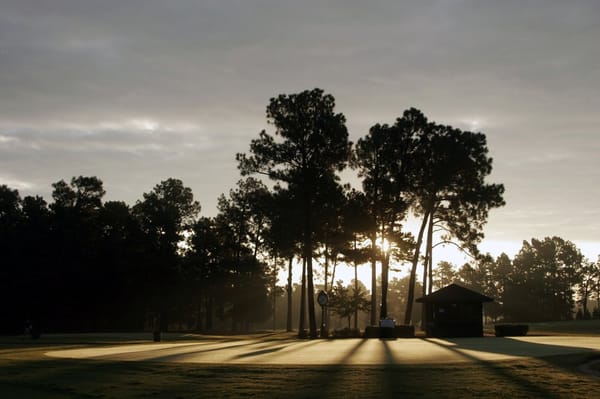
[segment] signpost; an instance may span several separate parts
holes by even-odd
[[[325,323],[325,307],[327,306],[328,302],[328,297],[327,293],[322,290],[318,293],[317,300],[318,304],[321,306],[322,313],[321,326],[320,335],[321,333],[321,338],[326,338],[327,336],[326,328]]]

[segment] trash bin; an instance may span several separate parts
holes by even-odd
[[[153,341],[156,342],[160,342],[161,340],[161,335],[160,331],[154,331],[153,334]]]

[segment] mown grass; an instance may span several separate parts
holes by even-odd
[[[122,337],[115,335],[86,335],[82,336],[46,336],[40,341],[9,339],[0,340],[0,398],[234,398],[245,397],[268,398],[380,398],[384,397],[427,398],[589,398],[600,397],[600,379],[581,372],[577,366],[599,355],[593,353],[497,362],[481,362],[428,366],[303,366],[220,365],[59,359],[46,357],[43,353],[53,350],[91,345],[140,342],[149,342],[144,336],[133,335]],[[185,337],[172,336],[168,338],[176,339]]]
[[[15,356],[2,351],[0,383],[0,397],[5,398],[229,398],[247,397],[268,398],[370,398],[393,397],[423,398],[590,398],[600,391],[600,381],[577,371],[577,365],[586,360],[586,356],[562,356],[539,360],[523,360],[490,364],[472,364],[425,366],[363,367],[346,366],[300,367],[200,365],[130,362],[112,362],[93,360],[81,361],[43,358],[39,351],[48,348],[38,348]]]
[[[532,323],[523,323],[529,325],[529,334],[554,335],[600,335],[600,320],[578,320],[576,321],[546,322]]]

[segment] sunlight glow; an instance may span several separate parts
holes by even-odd
[[[382,241],[381,248],[383,251],[387,253],[390,250],[391,246],[390,242],[386,239],[384,238]]]

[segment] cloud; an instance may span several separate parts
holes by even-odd
[[[22,190],[31,190],[38,187],[34,187],[36,186],[30,182],[24,181],[10,177],[0,175],[0,185],[5,185],[11,188],[11,189]]]
[[[247,151],[250,140],[266,127],[265,107],[270,97],[320,86],[336,96],[338,110],[346,115],[353,141],[365,134],[374,123],[392,123],[407,107],[418,107],[433,121],[485,132],[495,166],[490,180],[506,184],[506,210],[494,210],[488,227],[507,234],[525,234],[527,228],[548,222],[535,209],[551,211],[556,220],[567,221],[573,209],[594,210],[599,193],[594,184],[600,172],[597,112],[600,106],[600,49],[598,45],[600,2],[529,1],[523,2],[436,0],[405,2],[386,0],[363,1],[219,0],[205,1],[107,0],[101,2],[4,0],[0,16],[0,166],[6,181],[29,182],[21,188],[31,193],[59,179],[81,174],[97,175],[105,181],[110,196],[132,202],[165,177],[180,177],[195,190],[207,214],[213,213],[217,195],[228,191],[239,177],[234,158],[235,153]],[[560,221],[555,226],[575,231]],[[519,216],[509,212],[524,210]]]

